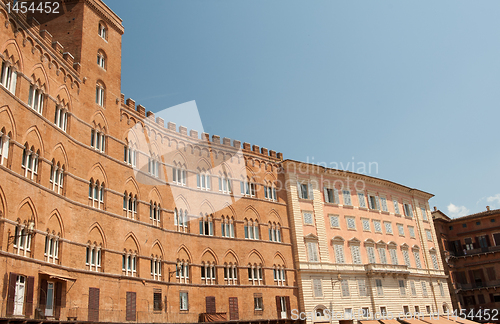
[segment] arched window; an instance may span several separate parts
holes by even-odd
[[[102,271],[101,266],[102,253],[101,250],[102,250],[102,246],[101,245],[93,244],[89,242],[86,249],[87,249],[86,256],[86,263],[87,269],[91,271],[95,271],[99,272]]]
[[[40,151],[38,149],[35,153],[35,149],[32,145],[30,149],[29,146],[27,142],[23,151],[22,166],[23,170],[24,168],[24,173],[25,177],[29,178],[32,180],[37,181],[38,161],[38,159]]]
[[[237,269],[237,265],[232,263],[227,264],[226,262],[224,265],[224,278],[225,284],[230,285],[237,285],[238,283]]]
[[[206,235],[213,236],[213,224],[212,217],[210,216],[205,215],[204,217],[200,217],[199,223],[200,235]]]
[[[240,181],[240,187],[241,195],[244,196],[255,197],[256,189],[256,184],[251,179],[247,177],[247,179],[243,181]]]
[[[103,130],[93,129],[91,131],[91,147],[98,151],[103,152],[104,154],[105,150],[106,143],[106,138],[105,134]]]
[[[32,233],[33,229],[30,230],[28,227],[28,224],[25,220],[24,224],[18,223],[16,227],[15,227],[13,247],[14,247],[14,252],[19,255],[26,256],[30,256],[31,251],[31,247]]]
[[[137,151],[137,146],[131,142],[129,141],[128,140],[126,145],[124,145],[124,162],[133,167],[136,167],[136,161],[137,155],[136,157]]]
[[[217,284],[216,283],[216,271],[215,264],[210,262],[202,262],[201,271],[201,277],[202,283],[209,285]]]
[[[275,284],[281,286],[285,286],[286,284],[286,282],[285,269],[283,265],[274,265],[273,270],[274,280]]]
[[[12,64],[8,61],[3,61],[2,64],[0,83],[8,90],[15,95],[17,80],[17,72],[15,67],[11,65]]]
[[[56,126],[65,132],[66,132],[67,126],[67,118],[68,112],[67,108],[63,107],[64,106],[57,104],[59,105],[56,105],[54,122]]]
[[[43,114],[44,101],[45,97],[43,91],[39,87],[34,84],[31,84],[30,87],[29,92],[28,105],[34,110],[40,114]]]
[[[223,193],[228,193],[228,194],[232,193],[231,176],[224,172],[219,175],[219,191]]]
[[[137,256],[132,251],[128,251],[128,253],[125,249],[123,256],[122,254],[122,273],[127,276],[133,276],[133,277],[137,276]]]
[[[107,29],[106,25],[102,22],[99,22],[98,29],[98,35],[105,40],[107,40]]]
[[[158,204],[155,202],[150,201],[150,219],[154,225],[159,227],[161,222],[160,219],[160,213],[161,209],[160,204]]]
[[[177,230],[181,232],[188,232],[188,215],[187,210],[182,211],[184,210],[180,209],[178,211],[176,207],[174,210],[174,226],[175,224]]]
[[[203,190],[207,190],[207,191],[211,190],[211,181],[210,174],[204,170],[197,172],[197,188]]]
[[[106,70],[106,57],[105,53],[101,50],[100,49],[97,53],[97,65],[105,70]]]
[[[105,107],[105,85],[101,82],[97,82],[96,85],[96,102],[99,106],[104,107]]]
[[[0,132],[0,165],[4,165],[4,160],[5,162],[8,158],[9,150],[9,145],[10,137],[6,132],[5,128],[2,128]]]
[[[123,201],[123,208],[125,215],[127,218],[136,219],[137,213],[137,195],[133,195],[132,193],[127,193],[125,190]]]
[[[178,258],[176,265],[176,274],[177,282],[184,283],[189,283],[189,262],[184,260],[179,260]]]
[[[89,183],[89,198],[90,206],[95,208],[102,209],[104,208],[104,183],[100,183],[99,180],[95,181],[92,178]]]
[[[245,219],[244,222],[244,227],[245,239],[258,240],[259,238],[259,229],[258,220],[253,221],[255,220],[249,219],[250,220]]]
[[[153,176],[158,178],[159,176],[160,163],[159,160],[160,160],[158,156],[151,152],[150,154],[148,166],[148,170],[149,174]]]
[[[234,220],[233,218],[229,218],[229,216],[222,216],[221,219],[221,236],[223,237],[227,237],[234,238]]]
[[[280,225],[279,222],[277,225],[274,221],[273,223],[269,222],[268,224],[269,240],[275,242],[282,242]]]
[[[262,267],[259,263],[259,265],[255,264],[249,264],[248,267],[248,275],[249,283],[253,285],[262,285],[263,283],[263,274]]]
[[[64,166],[61,166],[60,163],[55,164],[55,160],[53,160],[52,163],[50,177],[50,182],[52,185],[52,190],[58,193],[59,194],[63,194],[63,188],[64,170]]]
[[[184,186],[186,185],[187,172],[184,166],[179,163],[174,162],[173,173],[173,183]]]
[[[162,262],[160,257],[156,256],[152,256],[151,259],[151,278],[154,280],[159,280],[160,282],[162,275]]]
[[[271,182],[267,182],[266,180],[266,184],[264,187],[264,193],[265,199],[267,199],[273,201],[277,201],[277,198],[276,189],[273,183]]]
[[[45,241],[45,245],[44,260],[50,263],[58,264],[59,262],[58,254],[59,250],[59,235],[56,235],[53,231],[53,233],[48,232],[46,235]]]

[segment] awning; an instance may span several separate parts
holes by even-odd
[[[362,324],[380,324],[380,322],[376,320],[361,320],[363,321],[358,321]],[[399,322],[398,324],[400,324]]]
[[[381,319],[380,321],[384,324],[401,324],[400,322],[395,319]]]
[[[430,324],[427,322],[423,321],[416,318],[401,318],[402,321],[409,324]],[[433,324],[437,324],[438,323],[432,322]]]
[[[428,317],[422,318],[424,321],[430,324],[456,324],[456,322],[449,320],[447,315],[443,315],[445,316]]]
[[[472,321],[468,319],[465,319],[460,317],[450,316],[450,319],[456,322],[463,324],[479,324],[476,322]]]
[[[62,280],[65,281],[75,281],[78,279],[65,275],[63,275],[49,272],[40,270],[39,273],[44,275],[48,275],[49,277],[49,278]]]

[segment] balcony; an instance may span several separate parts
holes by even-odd
[[[373,264],[369,264],[365,265],[365,270],[370,273],[386,274],[393,275],[406,275],[410,274],[410,271],[406,265],[401,265],[381,264],[377,264],[371,263]]]
[[[454,251],[445,251],[448,252],[451,258],[465,258],[471,256],[481,255],[485,254],[484,255],[492,253],[500,252],[500,246],[489,246],[491,247],[478,248],[469,250],[453,252]]]
[[[488,281],[484,282],[478,281],[475,283],[467,283],[463,284],[459,283],[455,283],[456,290],[460,290],[464,291],[477,289],[490,288],[499,288],[500,286],[500,280],[490,280],[492,281]]]

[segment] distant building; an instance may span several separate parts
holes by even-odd
[[[275,186],[282,154],[250,144],[197,132],[165,121],[121,94],[121,43],[124,30],[121,19],[100,0],[58,1],[60,14],[38,14],[34,16],[7,11],[14,1],[0,1],[0,256],[0,272],[3,277],[0,317],[22,321],[63,320],[102,322],[182,323],[204,321],[257,321],[290,322],[291,310],[298,308],[298,287],[294,269],[290,230],[288,225],[285,193]],[[153,67],[160,62],[144,62],[137,47],[137,63]]]
[[[409,313],[419,313],[425,315],[438,312],[442,314],[452,310],[446,277],[441,259],[428,204],[431,194],[392,182],[368,176],[285,159],[283,166],[288,199],[289,213],[300,290],[300,303],[303,316],[309,316],[308,323],[329,323],[328,314],[336,314],[333,323],[349,324],[356,320],[382,317],[384,313],[393,318]]]
[[[459,309],[464,309],[468,312],[472,309],[476,310],[483,309],[500,310],[500,209],[492,210],[488,207],[486,211],[462,217],[451,219],[439,210],[433,210],[432,215],[440,248],[444,262],[445,271],[449,274],[448,283],[454,308]],[[492,322],[492,320],[483,319],[484,322]]]

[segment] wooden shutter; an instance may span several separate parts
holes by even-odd
[[[136,321],[136,293],[134,292],[127,292],[126,295],[126,320],[129,321]]]
[[[496,280],[496,276],[494,267],[490,267],[485,270],[487,270],[488,278],[488,279],[492,281],[495,280]]]
[[[474,250],[475,249],[476,249],[480,248],[479,237],[475,237],[475,243],[473,243]]]
[[[98,322],[99,320],[99,292],[100,292],[99,288],[95,288],[89,287],[89,291],[88,312],[88,321],[94,322]]]
[[[490,303],[494,303],[494,297],[493,293],[490,293],[489,295],[490,299]]]
[[[8,292],[7,305],[6,314],[9,315],[13,315],[14,309],[15,291],[17,276],[17,274],[11,272],[9,275],[9,281]]]
[[[281,319],[281,300],[279,296],[277,296],[275,297],[276,301],[276,306],[278,319]]]
[[[339,194],[337,189],[333,189],[334,193],[334,203],[338,204],[340,203],[339,200]]]
[[[308,192],[308,199],[309,199],[313,200],[314,198],[313,191],[313,187],[311,183],[309,183],[307,184]]]
[[[495,246],[500,246],[500,233],[495,233],[494,235],[493,233],[494,243],[495,241]]]
[[[34,283],[34,277],[27,277],[26,288],[26,297],[25,295],[26,300],[25,313],[26,317],[30,317],[32,315],[33,311],[33,303]]]
[[[206,313],[210,314],[214,314],[216,313],[216,309],[215,298],[214,296],[207,296],[206,299]]]
[[[299,182],[297,182],[297,186],[298,194],[299,198],[302,198],[301,183]]]
[[[474,274],[472,270],[469,270],[469,275],[471,284],[474,289],[476,287],[475,283],[475,279]]]
[[[229,320],[239,320],[238,299],[237,297],[229,297]]]
[[[288,296],[285,297],[286,306],[287,318],[291,318],[291,314],[290,297]]]
[[[40,284],[40,291],[39,302],[41,307],[45,307],[46,303],[47,287],[47,280],[43,279],[41,279]]]
[[[489,235],[486,235],[485,237],[487,245],[487,247],[493,246],[491,244]]]
[[[56,319],[59,319],[61,310],[62,303],[63,285],[61,282],[56,282],[55,285],[55,312],[54,314]]]

